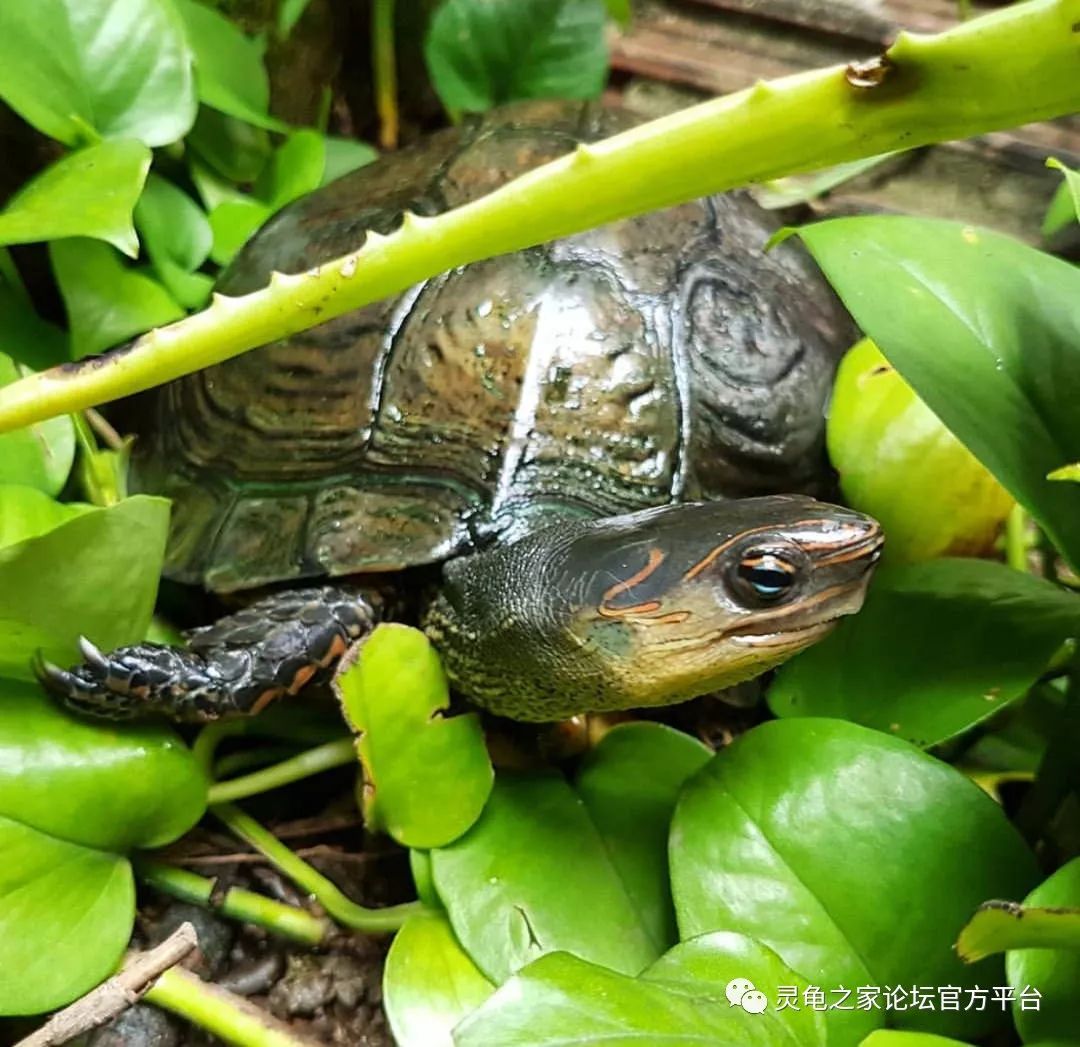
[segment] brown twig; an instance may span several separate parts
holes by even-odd
[[[19,1042],[15,1047],[54,1047],[96,1027],[115,1017],[137,1002],[155,980],[166,970],[176,964],[198,945],[197,935],[191,923],[184,923],[163,942],[149,951],[131,954],[121,971],[67,1007],[53,1015],[41,1028]]]

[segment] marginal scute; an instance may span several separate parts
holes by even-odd
[[[308,497],[301,496],[269,495],[264,497],[247,497],[238,501],[224,522],[213,546],[212,560],[205,571],[205,579],[208,586],[221,592],[296,577],[301,573],[299,547],[309,509]]]

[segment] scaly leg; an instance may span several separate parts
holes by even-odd
[[[284,694],[295,694],[315,677],[324,676],[352,643],[371,630],[379,616],[377,598],[340,587],[324,587],[278,592],[208,626],[194,630],[186,636],[187,646],[182,648],[146,643],[119,648],[105,655],[84,637],[79,643],[85,662],[66,671],[42,660],[36,668],[43,683],[74,708],[98,716],[121,719],[157,713],[182,721],[210,721],[224,716],[253,715]]]

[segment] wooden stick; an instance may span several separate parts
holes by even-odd
[[[191,923],[185,922],[164,941],[149,951],[131,954],[121,971],[67,1007],[53,1015],[41,1028],[19,1042],[15,1047],[55,1047],[114,1018],[133,1005],[162,973],[179,962],[198,945],[197,935]]]

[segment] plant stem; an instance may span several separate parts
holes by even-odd
[[[228,754],[215,762],[213,778],[217,783],[257,768],[266,767],[297,755],[295,747],[270,745],[249,750],[244,750]]]
[[[395,0],[373,0],[371,33],[372,37],[372,58],[375,84],[376,106],[380,121],[379,144],[385,150],[397,149],[399,129],[399,117],[397,101],[397,78],[394,27]]]
[[[245,1047],[312,1047],[313,1041],[296,1036],[285,1025],[242,998],[204,981],[184,968],[174,967],[162,974],[145,994],[144,999],[189,1020],[227,1043]]]
[[[838,66],[788,76],[706,102],[576,150],[526,174],[478,200],[430,219],[406,213],[401,228],[388,237],[369,232],[361,249],[301,275],[274,274],[267,288],[236,299],[216,295],[208,309],[139,338],[121,353],[31,375],[0,390],[0,432],[152,387],[337,317],[455,267],[564,236],[616,220],[746,184],[1069,113],[1080,109],[1080,0],[1027,0],[992,12],[932,36],[902,33],[872,69]]]
[[[259,926],[273,933],[312,947],[323,942],[330,928],[326,923],[302,909],[279,902],[258,893],[239,888],[230,888],[220,898],[216,892],[216,881],[181,868],[141,856],[134,858],[134,868],[140,881],[170,896],[219,912],[228,917]]]
[[[211,785],[209,792],[209,804],[217,804],[237,800],[287,785],[312,775],[357,761],[354,739],[347,737],[315,747],[283,761],[247,775]]]
[[[1010,567],[1026,573],[1028,569],[1028,517],[1023,507],[1018,503],[1013,506],[1007,518],[1005,528],[1005,547],[1006,561]]]
[[[409,915],[427,910],[420,902],[414,902],[378,909],[365,908],[352,901],[332,882],[295,854],[255,820],[231,804],[221,804],[211,808],[212,813],[222,821],[233,833],[253,846],[302,889],[312,895],[333,919],[347,927],[371,934],[391,933],[399,929]]]

